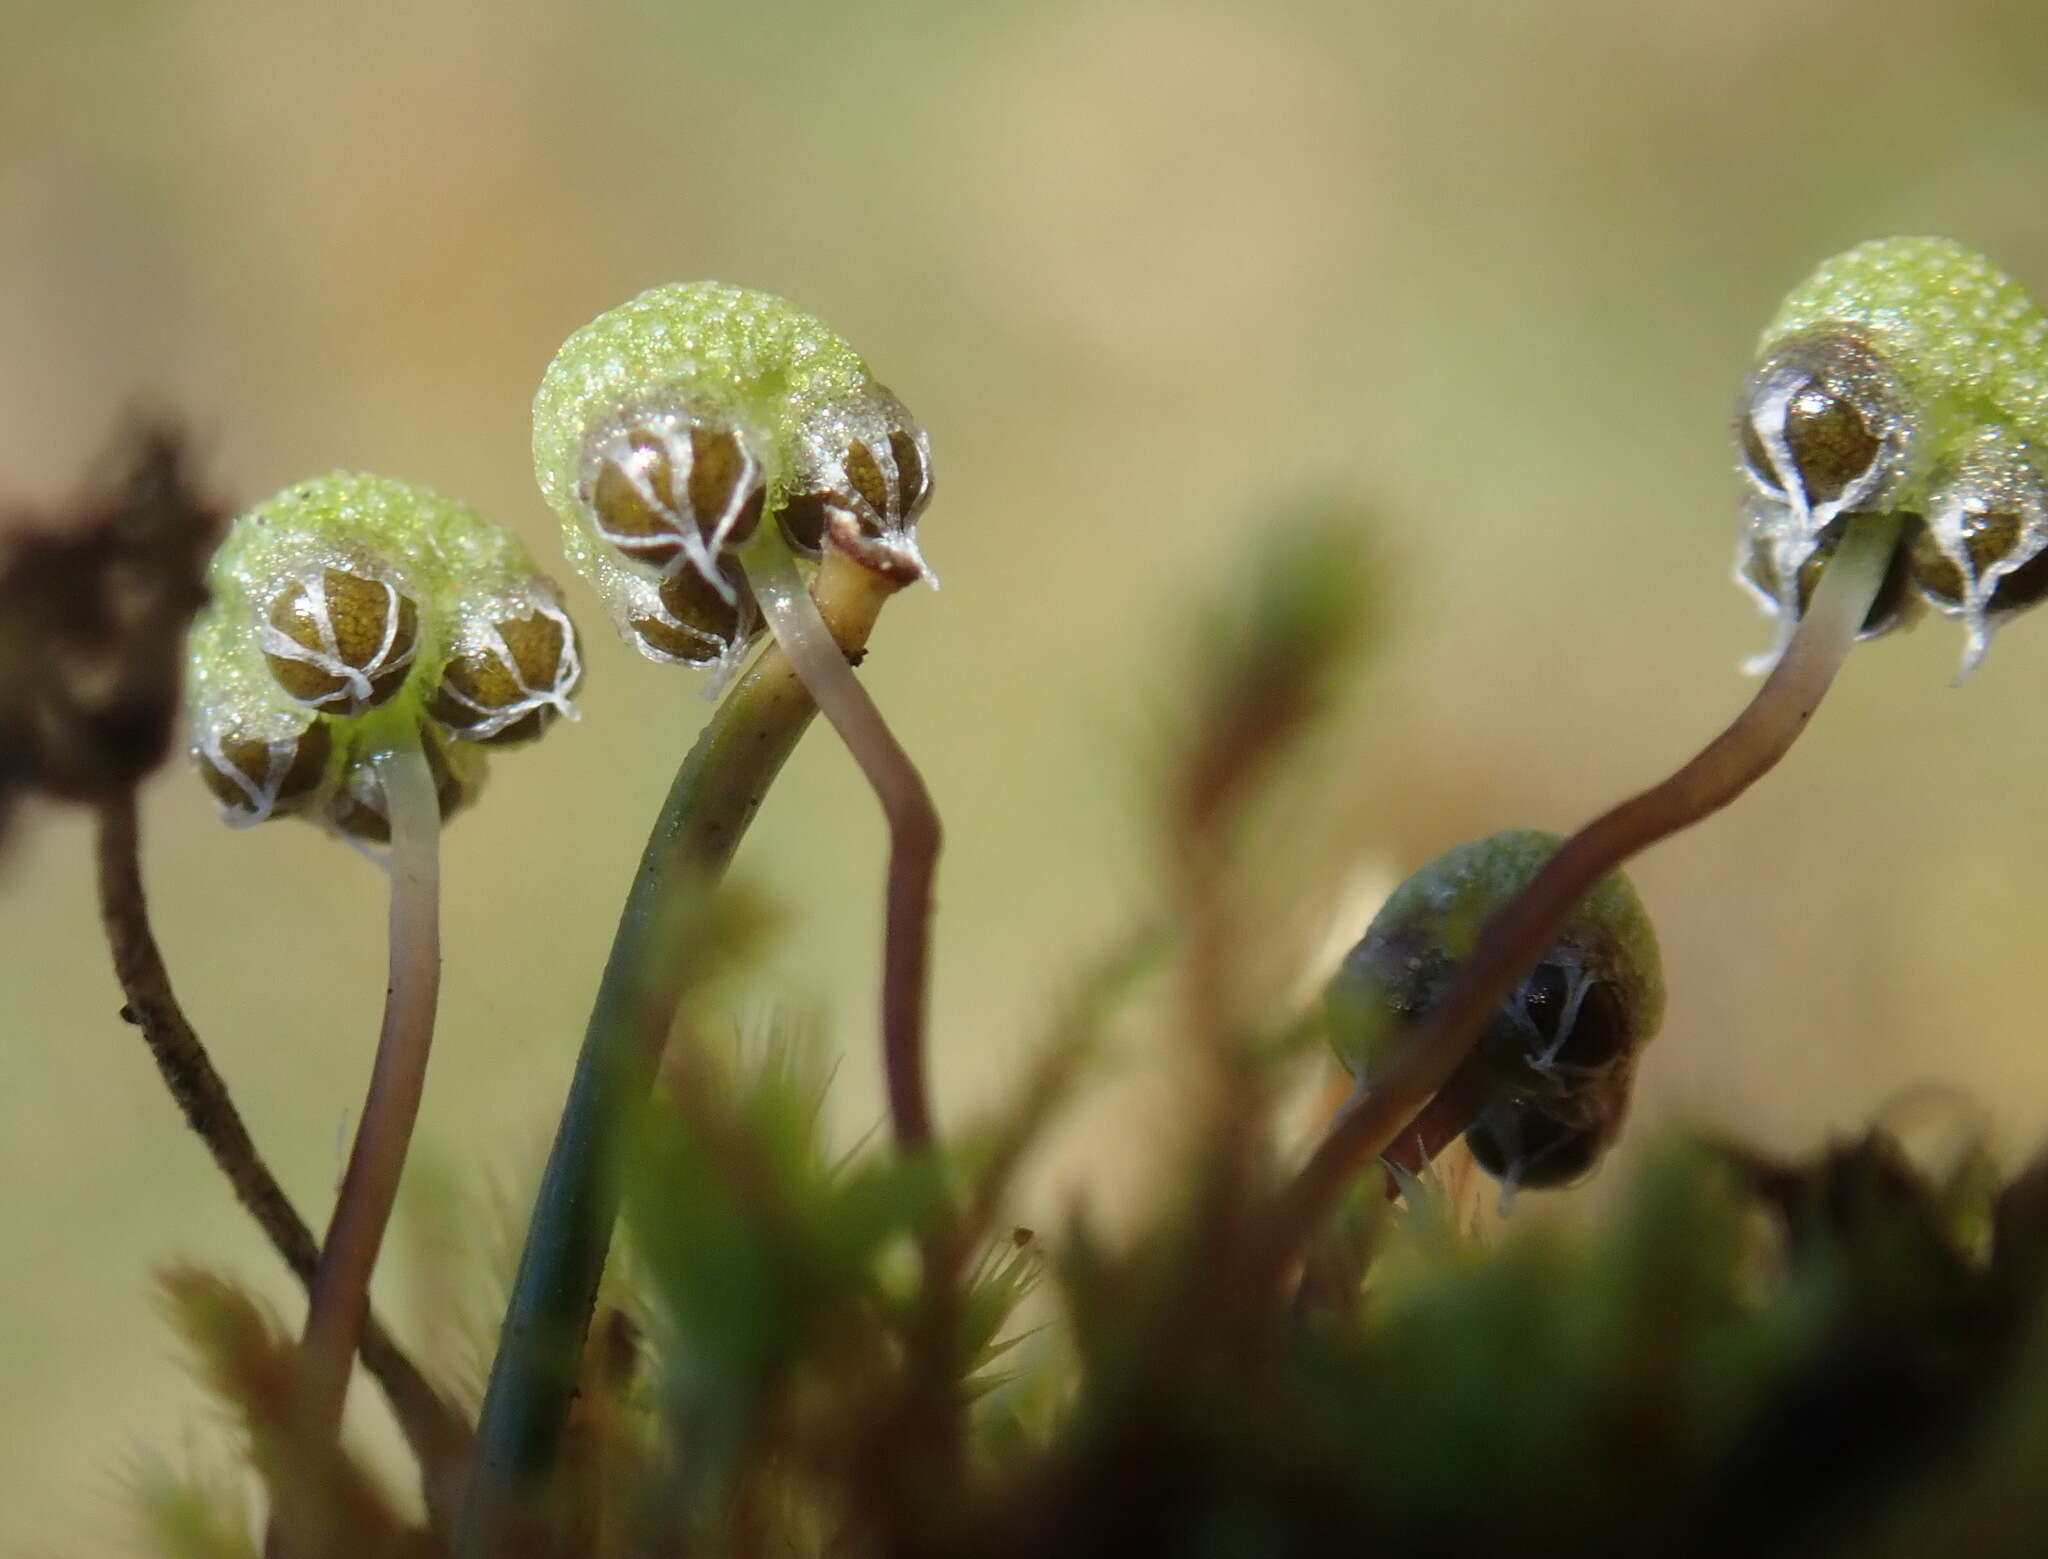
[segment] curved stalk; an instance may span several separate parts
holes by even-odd
[[[168,1091],[276,1252],[310,1292],[319,1262],[319,1246],[255,1145],[226,1084],[177,999],[149,920],[139,863],[139,827],[135,794],[126,790],[99,805],[96,853],[100,911],[126,1004],[122,1014],[140,1028]],[[470,1430],[460,1414],[431,1384],[371,1312],[362,1321],[359,1349],[365,1368],[379,1382],[420,1465],[430,1507],[444,1517],[456,1468],[466,1452]]]
[[[302,1346],[302,1379],[308,1424],[324,1435],[338,1431],[351,1365],[369,1308],[369,1283],[392,1210],[423,1091],[441,978],[438,915],[440,814],[435,784],[415,727],[373,758],[390,821],[390,970],[380,1037],[365,1103],[316,1272]]]
[[[1852,647],[1884,577],[1899,531],[1897,515],[1865,515],[1854,518],[1781,658],[1753,699],[1724,732],[1668,779],[1601,815],[1566,841],[1526,887],[1488,921],[1450,991],[1414,1032],[1404,1056],[1376,1086],[1346,1103],[1313,1155],[1281,1196],[1274,1220],[1271,1265],[1263,1274],[1277,1283],[1359,1169],[1384,1151],[1416,1119],[1465,1058],[1491,1012],[1556,939],[1579,905],[1602,878],[1635,854],[1726,806],[1776,765],[1804,729]]]
[[[613,1156],[617,1124],[650,1090],[683,983],[672,967],[678,951],[663,936],[679,899],[723,875],[773,781],[818,708],[780,647],[772,644],[728,693],[685,758],[648,839],[618,925],[532,1214],[481,1413],[474,1458],[456,1532],[455,1553],[463,1559],[498,1559],[536,1510],[566,1422],[620,1199]],[[816,580],[816,606],[844,655],[863,649],[885,602],[901,584],[829,548]]]
[[[933,1132],[925,1073],[924,1043],[933,888],[941,837],[940,818],[922,777],[831,636],[778,531],[764,525],[741,556],[747,578],[775,640],[860,767],[881,804],[890,831],[881,1022],[887,1097],[898,1146],[915,1151],[931,1146]]]

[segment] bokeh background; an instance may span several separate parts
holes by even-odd
[[[835,322],[931,427],[941,476],[925,535],[945,584],[892,607],[868,672],[949,817],[935,1006],[941,1110],[957,1118],[1001,1092],[1078,959],[1155,895],[1147,787],[1175,711],[1188,614],[1303,494],[1344,494],[1385,583],[1385,639],[1323,761],[1314,855],[1385,879],[1459,838],[1512,823],[1568,826],[1697,746],[1748,692],[1736,666],[1766,632],[1731,585],[1730,401],[1773,302],[1819,258],[1868,235],[1950,232],[2048,288],[2048,21],[2033,0],[1291,0],[997,6],[364,0],[351,5],[0,3],[0,483],[9,499],[53,501],[77,485],[126,407],[167,404],[192,421],[217,486],[245,502],[335,464],[382,470],[457,492],[552,552],[528,469],[526,407],[541,368],[567,331],[646,284],[706,274],[786,293]],[[2013,1153],[2048,1129],[2048,1058],[2037,991],[2048,918],[2048,626],[2020,623],[1957,691],[1958,633],[1940,621],[1860,652],[1809,739],[1744,806],[1643,860],[1637,878],[1665,938],[1672,1018],[1646,1063],[1629,1140],[1680,1119],[1791,1147],[1860,1124],[1925,1083],[1955,1091]],[[168,1104],[119,1006],[93,917],[81,820],[35,813],[0,867],[0,1549],[39,1554],[120,1546],[124,1479],[144,1448],[208,1447],[219,1433],[147,1296],[154,1263],[202,1258],[294,1300]],[[653,806],[706,707],[689,677],[623,651],[578,586],[590,647],[585,721],[497,764],[491,794],[448,835],[446,1008],[417,1161],[446,1183],[515,1185],[542,1149],[617,905]],[[173,973],[287,1184],[322,1219],[367,1064],[382,986],[382,885],[365,862],[305,826],[227,832],[181,770],[150,791],[148,870]],[[880,1113],[869,1046],[882,830],[844,755],[814,736],[772,799],[742,865],[787,911],[761,990],[789,1012],[833,1012],[846,1045],[836,1107],[854,1130]],[[1117,1195],[1158,1101],[1138,1069],[1083,1112],[1042,1196]],[[400,1317],[437,1245],[414,1229],[381,1292]]]

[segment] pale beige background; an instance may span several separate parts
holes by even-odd
[[[1949,231],[2048,287],[2048,34],[2032,0],[1554,0],[1039,5],[362,2],[336,6],[7,1],[0,9],[0,486],[25,498],[63,492],[137,396],[179,407],[198,427],[218,483],[246,501],[336,463],[382,470],[455,491],[550,548],[526,464],[526,400],[563,334],[644,284],[705,274],[789,293],[838,324],[931,426],[941,486],[925,532],[945,585],[892,608],[869,673],[949,815],[936,998],[941,1108],[955,1118],[1001,1085],[1078,954],[1150,894],[1142,780],[1178,689],[1165,651],[1178,615],[1303,487],[1353,489],[1379,502],[1396,606],[1389,650],[1327,780],[1360,831],[1326,852],[1409,865],[1455,838],[1515,822],[1567,826],[1694,746],[1747,692],[1735,668],[1764,632],[1730,585],[1729,406],[1758,326],[1808,265],[1862,236]],[[1920,1079],[1967,1089],[2014,1147],[2048,1126],[2039,976],[2048,924],[2048,624],[2020,624],[1960,692],[1955,631],[1940,623],[1861,653],[1809,741],[1748,804],[1641,865],[1668,949],[1672,1019],[1646,1066],[1634,1131],[1680,1117],[1791,1144],[1855,1124]],[[78,820],[40,813],[0,867],[0,1382],[0,1544],[21,1552],[111,1551],[124,1539],[123,1475],[139,1450],[215,1432],[146,1295],[152,1264],[198,1257],[289,1294],[167,1104],[118,1005],[93,922]],[[689,680],[624,653],[579,591],[592,646],[586,721],[498,764],[487,803],[450,833],[446,1015],[421,1149],[454,1182],[515,1181],[544,1141],[621,890],[668,771],[706,710]],[[380,882],[357,857],[296,824],[229,834],[182,770],[151,791],[149,870],[174,972],[284,1177],[321,1214],[367,1059],[382,976]],[[841,1013],[840,1113],[856,1128],[878,1110],[868,1038],[881,831],[842,754],[813,740],[764,814],[743,868],[790,907],[771,987],[790,1008]],[[1058,1184],[1115,1185],[1143,1081],[1085,1112]]]

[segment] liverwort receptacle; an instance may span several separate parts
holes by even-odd
[[[464,1559],[496,1553],[545,1511],[545,1483],[566,1418],[620,1199],[612,1162],[620,1122],[647,1095],[685,977],[663,937],[678,899],[716,882],[812,714],[823,708],[876,788],[892,830],[881,1019],[891,1112],[900,1144],[916,1150],[931,1138],[923,1065],[923,1017],[938,820],[921,780],[851,670],[886,599],[925,573],[910,530],[930,493],[929,441],[849,346],[819,321],[775,297],[710,282],[655,287],[572,333],[550,364],[534,401],[536,480],[561,520],[565,553],[605,602],[625,638],[652,660],[713,668],[723,683],[766,626],[775,640],[732,685],[684,760],[653,828],[619,922],[529,1225],[479,1423],[478,1449],[456,1538]]]
[[[211,566],[212,603],[191,632],[193,757],[228,821],[243,824],[299,814],[370,850],[381,847],[390,878],[390,972],[380,1036],[360,1122],[312,1281],[302,1352],[305,1422],[324,1435],[337,1432],[351,1366],[369,1311],[369,1284],[398,1187],[424,1084],[439,990],[439,834],[444,819],[476,796],[484,775],[483,745],[530,738],[567,707],[582,670],[574,632],[556,592],[510,535],[433,491],[380,477],[338,472],[294,485],[237,519]]]

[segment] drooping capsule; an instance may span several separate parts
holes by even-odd
[[[1450,1086],[1474,1102],[1475,1156],[1496,1173],[1522,1163],[1518,1183],[1537,1186],[1575,1177],[1611,1141],[1625,1108],[1635,1061],[1661,1023],[1664,997],[1660,958],[1650,922],[1626,877],[1617,871],[1601,881],[1544,957],[1502,1002]],[[1325,996],[1328,1027],[1338,1058],[1367,1087],[1396,1063],[1421,1020],[1445,997],[1489,917],[1525,887],[1561,843],[1556,836],[1533,830],[1510,830],[1453,847],[1414,874],[1391,895],[1340,967]],[[1557,1181],[1544,1179],[1528,1148],[1539,1143]]]
[[[525,548],[503,528],[481,524],[441,524],[434,539],[451,584],[442,601],[444,658],[426,707],[450,738],[507,747],[537,737],[559,718],[576,716],[570,699],[580,684],[583,668],[578,637],[554,584],[538,572]]]
[[[1552,1189],[1570,1184],[1588,1175],[1618,1134],[1626,1110],[1633,1079],[1633,1066],[1623,1064],[1584,1080],[1580,1086],[1566,1095],[1531,1096],[1504,1090],[1488,1101],[1467,1127],[1463,1138],[1476,1163],[1509,1188]]]
[[[1858,514],[1881,513],[1903,517],[1898,553],[1862,629],[1869,637],[1909,621],[1915,594],[1966,625],[1965,673],[1979,663],[1998,625],[2048,595],[2048,483],[2038,448],[2048,429],[2048,320],[2028,293],[1987,259],[1943,238],[1894,238],[1863,244],[1826,262],[1787,298],[1764,336],[1737,415],[1737,440],[1747,492],[1735,577],[1778,619],[1780,649],[1809,601],[1822,563]]]
[[[281,723],[267,732],[243,729],[196,731],[193,752],[201,778],[221,806],[224,818],[241,825],[309,808],[327,783],[333,744],[327,725],[319,717],[309,717],[296,731]]]
[[[929,438],[894,395],[877,385],[864,395],[825,406],[801,427],[788,497],[776,517],[791,547],[805,556],[818,557],[829,534],[871,567],[914,577],[926,572],[915,542],[915,525],[929,501],[932,488]]]
[[[642,652],[652,659],[696,666],[716,666],[759,633],[762,619],[737,566],[727,562],[719,573],[729,591],[721,591],[690,568],[661,579],[629,624]]]
[[[573,628],[563,610],[550,603],[536,603],[525,615],[479,616],[462,624],[429,708],[449,733],[474,741],[507,745],[537,738],[556,717],[571,711],[569,699],[580,680],[581,666]]]

